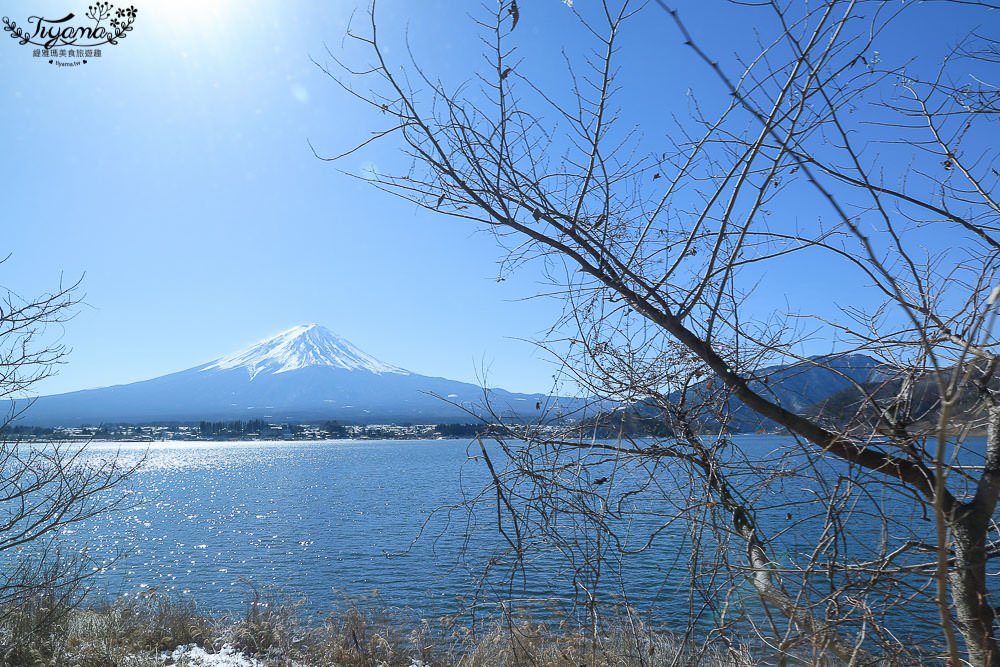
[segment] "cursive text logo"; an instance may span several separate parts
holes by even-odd
[[[4,30],[21,45],[33,45],[40,48],[34,49],[34,56],[57,58],[84,56],[100,57],[102,53],[100,47],[106,45],[116,45],[132,31],[138,10],[133,6],[117,9],[111,2],[98,2],[88,7],[83,20],[71,12],[60,18],[51,18],[43,16],[29,16],[23,28],[7,16],[3,17]]]

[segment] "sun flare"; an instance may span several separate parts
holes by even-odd
[[[224,17],[229,13],[231,6],[230,0],[214,0],[210,2],[195,0],[169,0],[165,2],[151,3],[143,6],[151,16],[170,23],[172,28],[176,29],[185,26],[194,28],[207,23],[212,23]]]

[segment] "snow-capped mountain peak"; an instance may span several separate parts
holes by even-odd
[[[252,378],[263,372],[274,374],[315,366],[324,366],[353,371],[365,371],[380,375],[389,373],[409,375],[408,371],[382,362],[357,348],[348,341],[338,336],[325,327],[314,324],[297,326],[275,336],[262,341],[246,349],[227,356],[205,366],[202,370],[246,368]]]

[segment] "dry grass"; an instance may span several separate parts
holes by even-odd
[[[496,622],[472,644],[456,664],[466,667],[498,667],[502,665],[577,666],[595,667],[612,666],[645,666],[649,667],[691,665],[742,667],[757,664],[747,652],[737,651],[731,653],[713,648],[705,649],[685,645],[679,637],[671,633],[651,631],[640,624],[627,624],[617,617],[611,624],[607,624],[597,635],[543,622],[534,622],[528,619],[511,623]]]
[[[6,613],[0,621],[0,636],[3,642],[0,664],[41,666],[72,665],[82,667],[110,667],[129,664],[146,664],[141,658],[193,643],[213,649],[217,627],[211,619],[199,613],[195,605],[153,593],[133,598],[121,598],[112,603],[89,608],[67,606],[54,608],[43,595],[33,598]]]
[[[245,611],[240,617],[223,619],[220,637],[222,641],[247,655],[252,655],[268,665],[315,665],[407,667],[415,663],[429,665],[453,665],[458,660],[454,638],[443,623],[420,622],[415,625],[402,620],[403,616],[386,606],[378,597],[349,601],[338,611],[322,618],[305,617],[302,601],[291,601],[274,590],[262,595],[252,589]]]
[[[15,614],[0,615],[0,635],[6,645],[2,665],[105,667],[139,667],[174,664],[169,652],[194,643],[212,652],[227,646],[268,667],[354,666],[375,667],[454,665],[461,667],[486,667],[514,665],[593,667],[603,666],[728,665],[739,666],[758,664],[746,652],[696,651],[671,634],[620,621],[605,624],[596,637],[567,622],[536,622],[528,618],[497,620],[477,633],[449,618],[406,623],[400,620],[406,616],[387,607],[377,598],[345,604],[342,610],[321,619],[305,615],[301,604],[272,591],[262,594],[253,589],[241,614],[214,618],[199,611],[193,603],[181,602],[155,592],[136,598],[124,598],[103,606],[53,610],[43,598],[23,607]]]

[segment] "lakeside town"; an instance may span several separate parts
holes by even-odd
[[[24,441],[71,441],[106,440],[113,441],[175,441],[276,440],[391,439],[438,439],[474,436],[485,429],[484,424],[386,424],[346,425],[333,421],[317,423],[273,423],[261,420],[183,423],[158,423],[140,424],[122,423],[93,426],[15,427],[9,429],[9,434]]]
[[[175,441],[239,441],[278,440],[297,441],[348,440],[397,440],[471,438],[485,433],[489,425],[481,423],[421,424],[341,424],[335,421],[316,423],[272,423],[261,420],[183,423],[116,424],[66,427],[12,426],[7,429],[8,435],[23,442],[46,441]],[[554,433],[559,427],[552,425],[535,425],[531,427],[536,432],[550,430]]]

